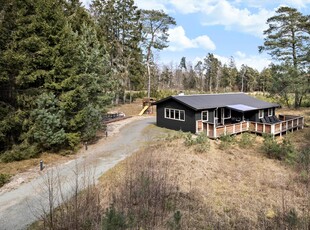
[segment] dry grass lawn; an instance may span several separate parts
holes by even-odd
[[[238,144],[234,144],[225,149],[220,148],[220,140],[210,140],[210,149],[203,153],[197,153],[194,148],[185,146],[183,138],[166,139],[161,136],[158,141],[151,140],[146,144],[145,148],[129,157],[110,170],[101,177],[99,186],[102,190],[101,199],[103,207],[108,207],[112,200],[113,195],[128,173],[128,166],[139,168],[146,159],[151,159],[155,166],[168,171],[168,177],[172,184],[178,187],[180,194],[178,208],[182,213],[183,227],[193,229],[203,229],[215,218],[218,222],[231,221],[238,218],[252,224],[253,228],[257,222],[259,213],[268,218],[273,218],[279,210],[284,211],[293,208],[301,215],[305,210],[310,210],[310,196],[305,184],[300,181],[300,176],[294,167],[278,160],[268,159],[261,151],[263,137],[256,136],[252,146],[240,148]],[[305,129],[292,133],[288,136],[297,148],[310,146],[310,108],[298,110],[292,110],[282,109],[277,112],[281,114],[304,115],[306,124]],[[30,168],[38,167],[40,158],[6,164],[0,163],[0,173],[8,173],[13,175],[24,171]],[[142,108],[142,102],[138,100],[133,103],[113,108],[113,111],[123,111],[127,116],[136,115]],[[46,164],[50,164],[69,159],[65,157],[52,154],[43,154],[42,158]],[[152,132],[162,133],[163,130],[154,126],[150,126],[145,131],[146,137]],[[167,130],[163,133],[175,133]],[[241,137],[237,136],[237,140]]]
[[[305,210],[310,210],[310,194],[305,184],[301,182],[299,174],[292,165],[276,160],[267,158],[262,151],[263,137],[256,136],[252,146],[242,148],[236,143],[223,150],[220,147],[220,140],[210,142],[210,150],[204,153],[198,153],[194,151],[194,147],[185,147],[183,139],[169,140],[162,140],[128,158],[102,176],[100,184],[104,192],[102,197],[104,205],[110,204],[112,195],[127,173],[128,165],[134,164],[139,165],[139,161],[152,158],[160,168],[167,166],[172,183],[176,183],[182,195],[179,208],[183,214],[184,227],[198,229],[205,228],[211,220],[211,216],[220,222],[224,220],[228,222],[238,218],[257,227],[258,213],[266,218],[272,218],[280,211],[284,212],[294,208],[298,214],[304,214]],[[292,133],[288,136],[297,147],[310,146],[310,128],[306,128]],[[293,114],[300,114],[305,116],[305,120],[309,122],[309,109],[300,111],[280,111],[280,113]],[[239,134],[235,140],[241,139]],[[159,128],[151,127],[155,131]]]

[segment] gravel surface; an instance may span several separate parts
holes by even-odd
[[[43,210],[48,210],[48,198],[47,185],[48,179],[56,187],[61,186],[62,194],[55,194],[54,200],[55,204],[60,204],[63,200],[72,196],[71,192],[74,181],[78,178],[81,188],[86,176],[83,172],[87,171],[89,176],[96,181],[102,174],[138,149],[146,140],[142,133],[143,129],[149,125],[155,123],[155,117],[135,117],[110,124],[108,127],[108,138],[104,138],[100,140],[95,144],[88,146],[87,150],[83,149],[77,155],[76,159],[57,166],[52,168],[45,168],[42,172],[38,172],[34,178],[28,182],[25,178],[21,181],[27,181],[20,184],[14,190],[3,190],[0,194],[0,230],[13,230],[26,229],[32,223],[39,218]]]

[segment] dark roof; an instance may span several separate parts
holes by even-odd
[[[153,104],[160,104],[160,103],[170,99],[177,101],[195,110],[209,109],[213,108],[222,107],[229,107],[233,108],[234,106],[238,106],[243,105],[246,110],[243,111],[248,111],[251,106],[252,110],[268,108],[279,107],[278,104],[266,102],[255,98],[248,95],[244,93],[226,93],[224,94],[212,94],[190,95],[185,95],[171,96],[158,101]]]

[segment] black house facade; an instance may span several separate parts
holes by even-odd
[[[264,122],[268,119],[275,118],[275,109],[280,106],[277,104],[266,102],[255,98],[243,93],[228,93],[224,94],[214,94],[192,95],[186,95],[170,96],[154,103],[157,107],[157,126],[175,130],[183,130],[181,131],[196,133],[202,131],[203,124],[211,124],[215,127],[218,127],[247,121],[260,122]]]

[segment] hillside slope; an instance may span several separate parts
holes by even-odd
[[[105,191],[102,196],[102,203],[107,205],[113,203],[117,206],[119,201],[116,197],[129,196],[123,184],[137,183],[128,179],[128,175],[142,175],[150,171],[163,175],[170,185],[175,187],[178,194],[174,210],[166,215],[167,222],[176,210],[181,210],[183,228],[195,229],[216,228],[255,229],[264,229],[274,225],[268,222],[279,222],[280,217],[282,222],[287,212],[301,217],[305,215],[305,210],[309,211],[309,193],[305,185],[300,180],[300,176],[293,167],[283,162],[267,158],[261,151],[262,137],[252,136],[253,140],[245,147],[240,147],[237,140],[232,144],[223,148],[221,141],[210,141],[210,149],[202,153],[195,152],[195,146],[186,146],[180,133],[176,132],[147,147],[124,161],[101,178],[101,187]],[[157,224],[158,229],[164,228],[166,222],[164,220],[161,224]],[[122,203],[122,211],[126,211],[127,204]],[[305,131],[299,131],[300,138],[304,135]],[[154,131],[159,128],[153,127]]]

